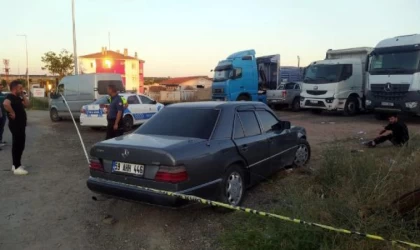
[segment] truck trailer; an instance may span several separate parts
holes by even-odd
[[[325,59],[320,61],[316,61],[312,63],[306,68],[304,76],[300,101],[301,108],[309,109],[316,113],[320,113],[324,110],[335,111],[342,111],[346,115],[354,115],[363,110],[365,98],[368,63],[369,54],[372,52],[373,48],[367,47],[361,47],[357,48],[336,50],[327,50]]]

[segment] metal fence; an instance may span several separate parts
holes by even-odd
[[[205,89],[190,90],[172,91],[149,92],[148,95],[152,98],[162,103],[168,103],[187,102],[204,101],[211,100],[211,95],[212,93],[210,87]]]

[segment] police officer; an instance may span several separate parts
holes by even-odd
[[[109,85],[107,89],[108,94],[110,97],[110,103],[107,114],[107,130],[106,139],[110,139],[123,135],[124,131],[123,126],[123,120],[124,104],[122,99],[118,94],[117,89],[115,85]]]

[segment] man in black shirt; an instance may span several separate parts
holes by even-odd
[[[11,82],[10,87],[11,94],[7,95],[7,96],[4,102],[4,107],[7,112],[9,119],[9,128],[12,134],[12,151],[13,163],[12,170],[15,175],[25,175],[29,173],[24,169],[21,163],[21,159],[25,146],[25,142],[26,136],[25,131],[27,119],[25,108],[29,106],[29,102],[27,98],[23,95],[23,87],[20,81],[14,80],[16,81]]]
[[[389,124],[380,132],[380,136],[366,144],[370,147],[375,147],[375,146],[384,142],[388,140],[392,142],[393,145],[398,146],[402,146],[408,142],[409,138],[409,134],[407,126],[403,122],[399,121],[398,117],[396,114],[392,114],[388,116]]]

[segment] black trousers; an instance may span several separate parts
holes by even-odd
[[[374,141],[376,145],[383,143],[389,140],[394,146],[403,146],[404,144],[405,143],[401,142],[391,134],[390,135],[377,137]]]
[[[108,119],[107,122],[107,127],[106,140],[121,136],[121,135],[125,134],[124,133],[123,125],[122,118],[119,123],[118,128],[117,130],[114,130],[115,119]]]
[[[25,129],[26,131],[26,126],[15,124],[10,124],[9,122],[9,128],[11,132],[12,136],[12,152],[13,166],[15,166],[15,168],[19,168],[21,165],[21,159],[25,148],[26,134]]]

